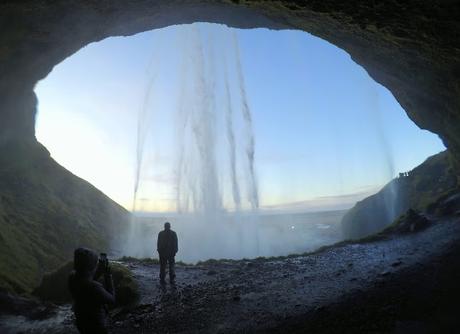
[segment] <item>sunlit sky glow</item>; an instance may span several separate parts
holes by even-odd
[[[388,90],[373,81],[363,69],[351,60],[348,54],[327,42],[306,33],[297,31],[272,31],[265,29],[237,30],[250,107],[253,114],[256,149],[256,168],[262,209],[319,210],[348,208],[357,201],[375,192],[399,172],[412,169],[428,157],[445,148],[437,136],[415,126]],[[54,68],[51,74],[37,85],[36,90],[39,101],[36,131],[38,140],[46,146],[55,160],[75,174],[87,180],[117,202],[130,210],[133,197],[136,145],[137,116],[143,102],[147,84],[154,71],[159,71],[158,85],[166,87],[158,97],[166,115],[173,104],[167,89],[179,70],[175,65],[178,52],[171,42],[185,26],[174,26],[138,34],[134,36],[110,38],[87,46]],[[152,188],[148,198],[141,200],[143,211],[174,211],[174,175],[171,153],[174,149],[164,136],[158,136],[150,181]],[[213,24],[198,24],[200,31],[206,38],[227,27]],[[172,132],[171,117],[158,117],[155,127],[165,133]],[[216,40],[217,46],[225,41]]]

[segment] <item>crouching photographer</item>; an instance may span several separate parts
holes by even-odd
[[[69,277],[68,284],[74,303],[73,307],[76,319],[76,324],[78,329],[81,334],[103,334],[108,333],[107,328],[107,310],[106,305],[115,303],[115,295],[110,267],[106,254],[102,253],[100,257],[92,250],[84,248],[79,248],[74,251],[74,270]],[[102,274],[104,279],[104,284],[99,283],[97,280]]]

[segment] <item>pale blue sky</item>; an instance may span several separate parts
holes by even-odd
[[[356,201],[376,191],[400,171],[410,170],[429,156],[445,149],[438,137],[415,126],[388,90],[373,81],[363,69],[352,61],[348,54],[327,42],[306,33],[297,31],[271,31],[266,29],[236,30],[240,46],[241,59],[249,102],[253,116],[256,145],[256,169],[262,208],[331,209],[348,207]],[[148,208],[157,211],[168,211],[174,208],[173,187],[172,142],[167,134],[172,132],[180,71],[181,44],[180,35],[188,27],[174,26],[129,37],[110,38],[87,46],[57,66],[36,88],[39,101],[36,138],[46,146],[57,161],[77,175],[89,181],[119,203],[130,208],[133,194],[136,147],[137,115],[143,104],[147,83],[155,75],[155,107],[161,111],[151,128],[157,131],[151,176],[153,180]],[[215,55],[229,42],[222,35],[229,28],[212,24],[198,24],[204,44],[211,45]]]

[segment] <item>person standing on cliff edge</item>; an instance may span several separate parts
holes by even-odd
[[[157,242],[157,250],[159,254],[160,268],[160,283],[165,284],[166,268],[167,262],[169,265],[169,278],[171,284],[175,284],[175,256],[178,250],[178,240],[176,232],[173,231],[169,222],[165,222],[163,231],[159,232]]]

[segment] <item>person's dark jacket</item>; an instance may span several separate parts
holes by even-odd
[[[106,333],[107,317],[106,305],[115,303],[115,295],[112,278],[111,274],[104,274],[104,285],[96,281],[94,277],[94,270],[78,270],[78,261],[75,265],[77,270],[72,272],[68,280],[68,286],[74,302],[73,307],[75,315],[77,327],[81,333]],[[86,258],[91,250],[82,249],[76,251],[86,251]],[[92,267],[92,264],[83,263],[82,267]],[[90,262],[95,262],[91,258]],[[89,254],[90,257],[95,255]]]
[[[159,231],[157,242],[157,250],[160,255],[160,256],[171,257],[175,256],[178,250],[178,241],[176,232],[172,230],[167,230],[167,229],[160,232]]]

